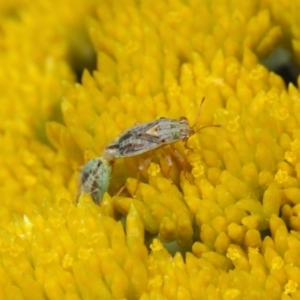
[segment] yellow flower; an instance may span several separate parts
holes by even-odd
[[[296,60],[299,55],[299,1],[183,1],[171,0],[166,2],[101,0],[79,1],[15,1],[0,4],[0,85],[1,89],[0,130],[0,184],[1,204],[0,215],[1,299],[263,299],[300,298],[300,272],[300,169],[299,90],[291,84],[287,87],[279,76],[269,71],[261,62],[278,46],[288,48]],[[106,146],[124,130],[136,124],[164,117],[177,119],[186,116],[196,132],[188,141],[176,143],[136,157],[120,159],[115,162],[110,188],[98,207],[87,194],[82,194],[76,204],[78,168],[89,159],[101,155]],[[139,172],[139,168],[150,156],[153,161]],[[197,115],[203,96],[205,100],[198,120]],[[214,123],[221,127],[200,128]],[[126,183],[125,190],[117,192]]]

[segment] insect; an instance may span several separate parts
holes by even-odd
[[[109,161],[102,157],[98,157],[91,160],[86,163],[82,168],[78,178],[79,184],[79,188],[77,196],[76,201],[77,202],[80,195],[84,192],[90,195],[93,200],[96,204],[100,204],[102,198],[104,194],[108,189],[110,182],[111,175],[112,171],[112,167]]]
[[[108,145],[104,151],[103,157],[108,160],[112,160],[116,158],[125,157],[129,157],[138,155],[163,146],[169,144],[174,143],[180,140],[185,141],[193,134],[196,132],[195,128],[190,126],[187,118],[182,116],[179,120],[166,118],[163,117],[157,120],[145,123],[135,125],[129,129],[121,133],[112,143]],[[220,125],[209,125],[201,127],[196,131],[198,131],[208,127],[220,127]],[[200,110],[203,103],[205,98],[203,98],[201,103]],[[198,119],[200,115],[199,113],[197,119]]]

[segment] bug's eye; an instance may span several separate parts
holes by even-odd
[[[180,124],[187,124],[188,126],[188,119],[185,117],[181,117],[179,121],[180,121]]]

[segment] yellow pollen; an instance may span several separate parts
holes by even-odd
[[[195,164],[195,165],[192,170],[192,175],[196,178],[201,177],[199,176],[203,176],[204,172],[204,166],[201,164]]]
[[[229,259],[234,260],[240,258],[241,256],[237,249],[231,248],[229,248],[226,255]]]
[[[51,250],[51,251],[44,253],[41,257],[41,262],[42,264],[46,264],[50,263],[54,261],[58,261],[58,255],[55,251]]]
[[[151,245],[150,246],[151,250],[154,251],[159,251],[163,249],[163,245],[161,243],[158,239],[154,239]]]
[[[300,147],[300,140],[298,139],[293,140],[290,144],[291,150],[294,151],[298,150]]]
[[[278,170],[278,172],[276,174],[274,179],[276,179],[274,180],[280,184],[282,184],[288,180],[288,176],[287,172],[282,170]]]
[[[206,86],[212,83],[216,85],[222,86],[223,84],[224,86],[224,82],[223,78],[211,76],[208,76],[205,80]]]
[[[265,95],[266,102],[273,103],[278,100],[278,94],[273,91],[271,91]]]
[[[188,157],[189,161],[192,166],[197,166],[197,165],[201,164],[201,157],[200,155],[193,152],[189,152]],[[192,141],[192,138],[191,139]]]
[[[73,263],[73,259],[74,260],[72,256],[71,255],[67,253],[64,257],[62,263],[63,268],[67,269],[68,268],[72,267]]]
[[[24,228],[26,232],[24,233],[28,236],[30,236],[32,232],[33,223],[31,222],[30,218],[26,215],[24,215],[23,218],[23,224],[24,224],[23,228]]]
[[[239,69],[237,64],[233,63],[231,63],[228,67],[227,69],[229,74],[234,75],[236,75],[238,73]]]
[[[295,161],[297,158],[297,156],[295,152],[293,151],[286,151],[284,156],[285,160],[289,162],[290,163],[296,162]]]
[[[52,214],[49,218],[49,222],[50,222],[52,226],[57,228],[58,226],[59,228],[65,223],[65,219],[62,216],[61,214],[55,214],[57,215]]]
[[[94,233],[94,235],[93,233],[89,239],[89,245],[94,245],[98,243],[101,238],[101,235],[98,233]]]
[[[282,121],[286,119],[287,117],[288,119],[289,114],[288,110],[284,107],[281,108],[276,110],[276,115],[278,119]]]
[[[148,172],[148,174],[154,177],[158,174],[159,174],[161,170],[159,165],[154,163],[150,163],[150,165],[147,172]]]
[[[240,116],[236,116],[234,119],[228,122],[227,129],[232,132],[235,132],[238,128],[239,130],[240,125],[239,124],[239,120]]]
[[[282,258],[278,256],[278,257],[273,258],[271,265],[271,269],[273,270],[280,269],[283,267],[284,263],[284,262]]]
[[[169,95],[176,96],[180,95],[181,91],[181,88],[177,85],[173,84],[169,89],[168,92],[171,94]]]
[[[298,284],[295,282],[291,280],[289,280],[287,284],[284,287],[284,293],[287,294],[293,293],[296,292],[297,288],[298,288]]]
[[[249,247],[248,250],[249,253],[254,254],[258,254],[259,253],[259,249],[257,248]]]
[[[153,257],[151,257],[150,259],[149,257],[148,268],[149,271],[157,270],[157,266],[153,259]]]
[[[258,80],[262,77],[263,77],[264,72],[264,68],[262,66],[258,66],[252,70],[249,75],[250,78],[254,80]]]
[[[149,281],[149,286],[153,288],[158,288],[162,286],[163,282],[162,277],[159,275],[157,275],[157,276],[153,278],[153,279]]]
[[[87,260],[90,256],[92,254],[93,250],[92,248],[85,248],[81,247],[78,251],[78,258],[82,260]]]

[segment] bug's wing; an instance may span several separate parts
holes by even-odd
[[[136,124],[130,128],[124,131],[112,142],[105,148],[103,156],[109,160],[114,158],[121,157],[134,156],[143,153],[147,151],[147,147],[151,147],[147,141],[147,137],[142,136],[157,124],[159,120],[149,122],[140,124],[140,123]],[[149,139],[151,140],[151,136]],[[153,143],[155,142],[153,139]]]
[[[154,138],[150,136],[148,140],[144,135],[143,137],[139,138],[141,137],[136,138],[130,142],[129,142],[125,144],[121,144],[119,148],[120,150],[120,154],[124,157],[126,157],[138,155],[157,148],[161,145],[157,139],[152,139]]]
[[[128,130],[121,136],[119,138],[119,149],[120,155],[125,157],[138,155],[154,149],[160,147],[161,143],[159,135],[157,131],[160,120],[157,120],[143,124],[139,124]]]

